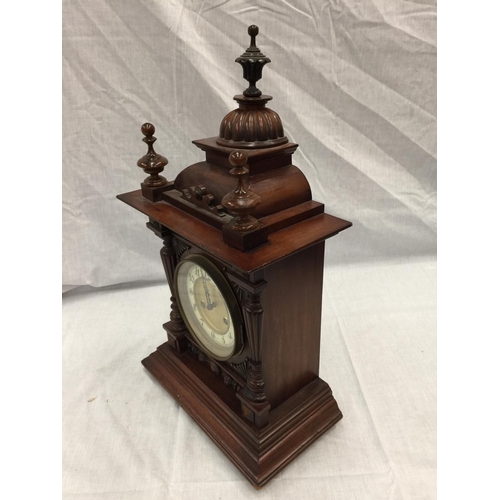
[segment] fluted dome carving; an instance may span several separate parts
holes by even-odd
[[[247,97],[238,94],[235,98],[240,106],[226,115],[222,121],[220,127],[219,137],[216,142],[220,145],[228,147],[243,148],[251,149],[277,146],[288,142],[287,136],[285,137],[282,123],[278,114],[270,108],[266,108],[266,102],[272,99],[272,97],[263,95],[259,97]]]

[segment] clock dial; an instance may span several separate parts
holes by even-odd
[[[200,255],[191,255],[179,263],[175,276],[175,284],[181,312],[187,326],[200,347],[213,357],[220,360],[228,359],[235,355],[240,346],[241,317],[238,306],[230,285],[219,270],[211,261]]]

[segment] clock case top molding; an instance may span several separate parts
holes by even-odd
[[[141,128],[148,151],[137,163],[149,175],[138,190],[119,195],[118,199],[148,216],[147,227],[164,241],[160,253],[172,296],[170,300],[170,320],[163,325],[167,333],[167,341],[143,360],[143,364],[205,431],[257,489],[261,487],[342,417],[328,384],[319,378],[321,314],[325,240],[350,227],[350,222],[324,213],[324,205],[313,200],[307,179],[292,162],[292,155],[299,145],[288,142],[278,114],[265,106],[272,98],[261,93],[256,84],[269,60],[254,44],[259,28],[250,26],[251,46],[236,61],[242,65],[249,87],[235,98],[239,106],[222,120],[218,136],[192,142],[205,153],[205,160],[185,168],[173,182],[160,175],[169,161],[153,150],[155,127],[147,122]],[[196,340],[185,323],[175,290],[175,269],[188,255],[200,255],[209,259],[229,283],[241,311],[243,347],[230,360],[218,361]]]

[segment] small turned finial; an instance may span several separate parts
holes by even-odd
[[[233,167],[229,172],[237,178],[237,186],[234,192],[230,192],[223,198],[221,203],[227,210],[234,217],[229,224],[230,228],[238,232],[245,232],[253,230],[260,226],[258,220],[250,214],[261,201],[260,196],[250,190],[246,184],[247,176],[249,171],[246,165],[248,160],[248,156],[244,151],[234,150],[229,154],[229,162]]]
[[[256,46],[256,37],[259,33],[259,29],[257,25],[252,25],[248,27],[248,34],[250,35],[251,39],[251,43],[249,49],[247,49],[247,51],[251,51],[253,49],[258,50]]]
[[[155,129],[154,125],[148,122],[146,123],[144,123],[141,127],[141,132],[142,132],[144,136],[151,137],[155,133]]]
[[[243,93],[244,96],[249,97],[259,97],[263,94],[256,86],[256,82],[262,78],[262,70],[265,64],[272,62],[269,58],[264,55],[256,45],[256,37],[259,33],[259,29],[255,24],[248,27],[248,33],[251,38],[250,45],[245,52],[234,61],[237,62],[243,67],[243,77],[249,82],[249,86]]]
[[[158,187],[166,185],[167,181],[165,177],[159,175],[164,169],[164,167],[168,164],[168,160],[163,156],[158,154],[154,151],[153,144],[157,139],[153,135],[155,132],[155,127],[150,123],[144,123],[141,128],[141,131],[145,137],[142,139],[148,146],[148,152],[138,160],[137,165],[150,175],[144,180],[144,185],[148,187]]]

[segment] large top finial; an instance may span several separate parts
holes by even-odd
[[[259,33],[259,29],[255,24],[248,27],[248,33],[251,38],[250,48],[249,46],[246,51],[234,61],[237,62],[243,67],[243,77],[249,82],[249,86],[243,93],[244,96],[249,97],[259,97],[263,94],[256,86],[256,82],[262,78],[262,70],[265,64],[272,62],[269,58],[264,55],[256,45],[256,37]]]

